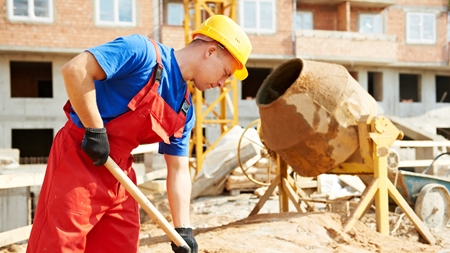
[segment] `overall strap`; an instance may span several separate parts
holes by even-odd
[[[186,89],[185,96],[179,113],[178,114],[183,120],[184,123],[186,121],[186,117],[190,107],[191,107],[190,98],[189,86],[187,84]],[[184,130],[184,125],[178,129],[174,134],[175,137],[177,138],[181,138]]]
[[[149,39],[150,41],[153,45],[155,49],[156,53],[156,61],[157,63],[154,68],[152,72],[152,74],[147,84],[137,93],[129,103],[128,106],[133,111],[139,106],[143,99],[150,90],[157,92],[162,76],[163,64],[162,66],[161,55],[159,49],[159,47],[155,41],[151,39]]]

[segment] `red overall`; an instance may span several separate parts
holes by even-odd
[[[44,252],[75,252],[110,253],[117,252],[122,253],[138,251],[138,241],[140,224],[139,219],[138,204],[124,188],[104,166],[95,166],[81,148],[84,131],[69,120],[55,137],[50,154],[44,182],[40,194],[35,218],[27,249],[27,253]],[[186,119],[186,106],[178,114],[169,106],[157,92],[161,77],[162,65],[158,45],[152,41],[156,49],[157,59],[157,64],[148,83],[131,101],[128,106],[131,110],[106,124],[112,159],[122,168],[132,181],[136,183],[136,176],[132,166],[133,158],[130,154],[138,145],[163,141],[169,143],[169,136],[181,137]],[[67,115],[71,108],[69,101],[64,108]],[[187,88],[185,96],[185,106],[189,99],[189,93]]]

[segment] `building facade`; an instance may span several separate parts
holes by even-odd
[[[443,0],[267,0],[239,0],[237,6],[238,22],[248,34],[253,44],[253,50],[248,62],[249,78],[243,81],[239,93],[240,101],[239,105],[240,125],[244,127],[260,116],[254,98],[264,78],[282,62],[295,57],[341,64],[347,68],[352,75],[377,101],[382,114],[407,120],[432,134],[441,134],[449,138],[450,120],[450,76],[448,38],[448,2]],[[183,47],[185,43],[185,33],[182,27],[184,12],[182,0],[131,0],[127,1],[111,0],[72,1],[62,0],[0,0],[0,99],[0,148],[20,148],[22,157],[44,157],[48,154],[53,137],[66,120],[62,107],[67,99],[60,69],[70,59],[87,48],[109,41],[119,36],[137,33],[153,38],[176,49]]]

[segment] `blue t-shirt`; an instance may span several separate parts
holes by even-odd
[[[147,37],[135,34],[128,36],[120,37],[110,42],[86,50],[93,54],[99,64],[106,73],[106,79],[99,81],[95,81],[97,104],[104,124],[130,110],[127,105],[131,100],[147,83],[156,64],[156,52],[154,47]],[[187,83],[183,80],[182,75],[174,55],[174,50],[158,43],[163,66],[162,77],[158,92],[161,96],[174,111],[178,112],[182,105],[187,87]],[[167,144],[163,142],[159,142],[159,152],[165,154],[181,156],[187,156],[189,149],[188,145],[191,131],[195,122],[195,117],[193,111],[193,105],[188,110],[186,117],[186,121],[183,134],[181,138],[170,137],[171,144]],[[75,112],[71,112],[71,120],[79,127],[84,127]],[[191,105],[193,100],[189,97]]]

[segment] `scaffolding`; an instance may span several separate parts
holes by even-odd
[[[220,94],[214,101],[210,102],[206,100],[203,92],[195,88],[192,80],[188,83],[192,96],[196,118],[196,123],[193,130],[190,145],[190,156],[197,159],[191,159],[190,165],[195,171],[194,180],[202,168],[202,166],[206,156],[219,142],[226,133],[234,126],[238,124],[238,82],[235,77],[231,77],[220,90]],[[236,21],[236,6],[237,0],[225,1],[184,0],[184,16],[185,41],[187,45],[192,41],[191,34],[201,23],[209,17],[218,14],[225,15]],[[207,139],[204,131],[209,125],[218,125],[220,128],[220,134],[219,138],[213,141]]]

